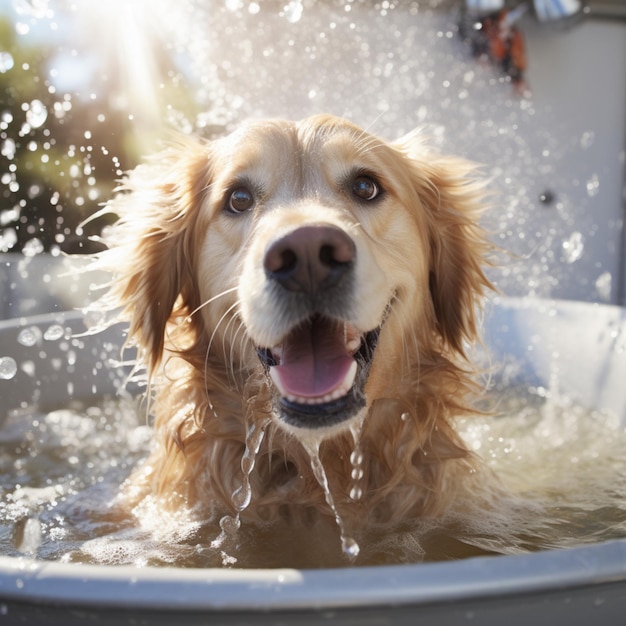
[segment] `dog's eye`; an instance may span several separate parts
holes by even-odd
[[[227,207],[227,211],[233,214],[238,214],[243,213],[251,209],[255,203],[255,199],[253,193],[245,187],[241,187],[232,191],[228,199]]]
[[[352,186],[352,192],[358,199],[366,201],[372,201],[380,195],[381,189],[378,183],[368,176],[361,175],[354,179]]]

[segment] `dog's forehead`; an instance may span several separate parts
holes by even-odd
[[[387,147],[385,143],[343,119],[325,115],[319,115],[297,122],[278,120],[267,120],[248,122],[226,138],[222,147],[222,158],[234,172],[264,179],[280,177],[320,176],[340,172],[362,161],[372,160],[377,148]]]

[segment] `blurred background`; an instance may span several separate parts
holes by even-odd
[[[231,130],[244,118],[272,116],[297,119],[321,111],[343,116],[390,140],[419,126],[440,151],[460,155],[482,164],[495,192],[493,207],[484,220],[496,243],[508,252],[490,275],[504,295],[575,299],[624,305],[626,294],[624,218],[626,121],[626,4],[621,0],[455,0],[436,1],[310,0],[106,0],[0,0],[0,318],[11,318],[83,306],[92,296],[95,278],[80,273],[80,256],[99,249],[93,239],[107,224],[102,219],[80,225],[111,196],[119,178],[144,156],[160,149],[174,133],[197,133],[209,139]]]

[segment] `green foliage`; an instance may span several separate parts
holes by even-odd
[[[87,237],[99,232],[105,224],[100,220],[77,231],[77,226],[111,196],[122,173],[135,166],[143,151],[156,148],[154,136],[162,134],[163,127],[150,129],[153,136],[146,138],[145,128],[139,128],[128,104],[121,96],[125,87],[117,78],[118,73],[111,59],[101,58],[89,74],[86,85],[74,93],[59,93],[51,76],[53,61],[62,53],[68,55],[68,48],[44,42],[32,43],[32,38],[17,35],[11,21],[0,17],[0,251],[23,251],[30,253],[57,248],[71,252],[86,252],[94,249]],[[151,52],[158,56],[158,70],[161,75],[153,77],[161,87],[155,114],[164,120],[166,111],[174,110],[185,116],[196,114],[189,90],[184,90],[172,60],[155,44]],[[75,46],[71,50],[75,58],[87,57],[87,50]]]

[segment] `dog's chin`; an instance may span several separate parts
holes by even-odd
[[[378,340],[380,327],[365,333],[359,333],[348,323],[315,315],[291,330],[280,344],[272,348],[261,348],[257,350],[260,359],[268,374],[268,382],[272,390],[274,416],[279,425],[299,438],[325,438],[346,429],[363,417],[367,405],[365,390]]]

